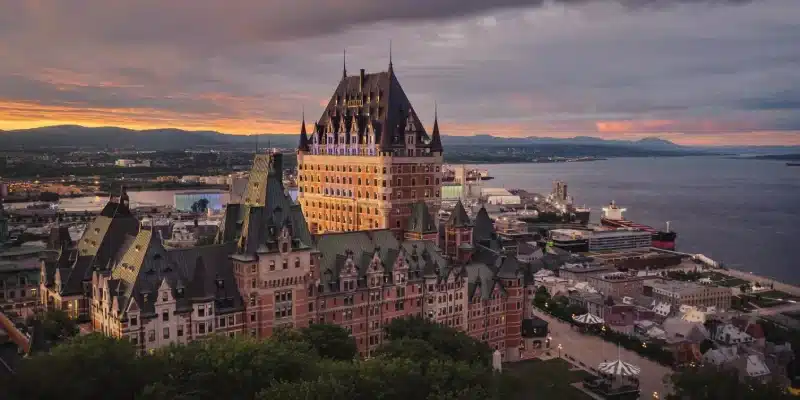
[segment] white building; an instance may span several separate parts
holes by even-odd
[[[135,160],[129,159],[119,159],[115,161],[115,166],[124,167],[129,167],[135,164]]]
[[[481,197],[485,198],[488,204],[521,204],[521,200],[520,196],[514,195],[507,190],[503,188],[481,188]]]
[[[635,230],[596,230],[588,237],[589,251],[623,250],[634,249],[646,249],[652,246],[652,234],[648,232]]]

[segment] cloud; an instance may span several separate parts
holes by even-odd
[[[298,0],[290,1],[148,0],[82,0],[42,1],[0,0],[0,121],[3,127],[70,121],[108,125],[205,127],[231,132],[293,132],[303,106],[310,119],[321,110],[341,74],[341,50],[347,47],[349,71],[386,69],[389,40],[393,40],[395,69],[418,114],[430,124],[434,100],[439,102],[442,129],[449,134],[493,133],[514,136],[580,134],[606,136],[653,134],[681,138],[763,131],[782,141],[800,128],[797,112],[800,89],[799,27],[794,17],[800,9],[796,0],[735,1],[695,0],[568,0],[554,1],[492,0]]]

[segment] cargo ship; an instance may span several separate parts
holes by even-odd
[[[669,228],[669,222],[667,222],[667,227],[666,231],[659,231],[649,226],[636,223],[623,218],[623,213],[627,209],[618,207],[613,200],[607,207],[603,207],[603,214],[601,218],[601,224],[607,226],[621,228],[629,228],[636,229],[652,233],[652,246],[659,249],[672,250],[677,249],[675,245],[677,234]]]

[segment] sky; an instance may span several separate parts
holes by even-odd
[[[299,132],[303,109],[308,123],[319,116],[342,75],[344,49],[350,74],[387,70],[391,42],[394,70],[419,115],[430,131],[436,102],[442,134],[553,137],[592,136],[610,139],[659,137],[688,145],[800,145],[800,0],[213,0],[0,0],[0,131],[52,125],[119,126],[137,129],[169,127],[240,134]]]

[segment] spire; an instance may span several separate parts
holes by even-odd
[[[392,52],[392,41],[390,38],[389,43],[389,67],[388,71],[390,75],[393,74]]]
[[[458,228],[467,227],[471,227],[472,224],[461,201],[462,200],[458,200],[455,207],[451,213],[450,217],[447,222],[447,226],[452,227]]]
[[[302,117],[302,121],[301,125],[300,138],[298,147],[298,151],[308,152],[309,150],[308,140],[307,135],[305,118],[304,113],[304,108],[303,106]]]
[[[347,48],[343,49],[343,72],[342,79],[344,79],[347,77],[346,62],[346,49]]]
[[[430,147],[430,152],[436,152],[443,153],[443,148],[440,135],[438,123],[438,103],[435,102],[435,111],[434,124],[432,132]]]

